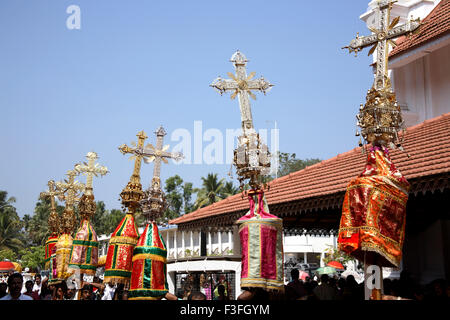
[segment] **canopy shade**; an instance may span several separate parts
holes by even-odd
[[[12,262],[8,261],[1,261],[0,264],[0,272],[16,271],[15,270],[15,266]]]

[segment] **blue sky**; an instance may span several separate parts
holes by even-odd
[[[256,71],[256,77],[263,76],[276,86],[266,95],[257,94],[257,100],[251,102],[255,127],[271,129],[276,121],[280,131],[280,151],[296,153],[299,158],[329,158],[358,146],[355,131],[355,115],[372,83],[371,60],[364,51],[356,58],[343,49],[357,33],[368,34],[368,29],[358,17],[367,10],[368,1],[215,1],[35,0],[1,0],[0,5],[0,92],[1,126],[0,188],[16,198],[19,215],[32,214],[40,192],[45,190],[48,179],[61,180],[73,164],[85,160],[86,152],[95,151],[100,155],[99,163],[109,168],[110,174],[100,179],[94,179],[95,200],[104,200],[108,209],[120,208],[119,195],[131,175],[133,164],[117,150],[118,145],[135,141],[137,132],[144,129],[150,138],[147,142],[155,143],[153,132],[161,123],[169,133],[164,142],[173,146],[178,143],[170,140],[170,133],[183,127],[193,134],[194,121],[202,121],[203,130],[214,128],[223,131],[241,127],[237,101],[219,94],[208,86],[218,76],[234,70],[229,58],[238,48],[249,60],[247,72]],[[183,164],[178,166],[171,163],[162,167],[162,180],[176,174],[200,187],[200,178],[214,171],[226,179],[231,165]],[[66,8],[74,4],[81,8],[81,30],[68,30]],[[153,170],[153,165],[143,164],[141,174],[143,186],[147,189]]]

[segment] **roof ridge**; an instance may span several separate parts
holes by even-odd
[[[450,112],[446,113],[445,113],[430,119],[427,119],[420,123],[407,128],[405,129],[408,131],[416,130],[424,126],[439,120],[447,117],[450,116]]]
[[[434,21],[428,21],[434,18],[439,18],[442,16],[437,14],[443,6],[450,4],[450,0],[441,0],[430,12],[422,21],[421,19],[421,24],[419,27],[419,32],[413,35],[409,38],[403,35],[399,37],[395,41],[397,45],[388,55],[389,58],[418,46],[436,37],[441,35],[441,33],[434,35],[427,39],[418,42],[408,47],[406,41],[412,42],[422,36],[422,30],[427,27],[428,23]],[[404,43],[406,47],[401,47]]]

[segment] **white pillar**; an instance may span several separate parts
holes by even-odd
[[[194,253],[194,247],[193,236],[193,232],[191,229],[190,233],[190,237],[191,247],[190,245],[191,249],[191,255],[195,254]]]
[[[232,236],[232,232],[230,231],[228,231],[228,246],[229,250],[233,250]],[[237,254],[235,253],[233,252],[233,254]]]
[[[219,229],[218,233],[218,237],[219,249],[219,254],[223,253],[222,252],[222,233]]]
[[[170,229],[167,229],[165,233],[166,235],[166,242],[165,240],[166,245],[167,255],[170,256]]]
[[[182,238],[182,256],[185,257],[185,234],[183,230],[182,232],[182,236],[181,234]]]
[[[307,261],[307,252],[304,252],[304,262],[306,265]]]
[[[201,230],[199,230],[198,233],[198,239],[199,247],[198,246],[199,253],[199,257],[201,254],[201,249],[202,251],[201,246]]]
[[[178,229],[174,230],[174,243],[175,254],[174,256],[176,260],[178,257],[178,252],[177,241],[177,237]]]
[[[212,245],[211,236],[211,232],[212,231],[208,230],[208,246],[207,253],[210,255],[212,252]]]

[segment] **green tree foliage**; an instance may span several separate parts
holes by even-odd
[[[19,251],[20,263],[23,269],[27,267],[31,270],[42,269],[44,268],[44,262],[45,248],[42,246],[37,246],[33,247],[28,247]]]
[[[115,231],[116,228],[125,215],[125,213],[120,210],[116,209],[113,209],[109,212],[108,217],[108,218],[106,222],[107,226],[107,230],[106,230],[105,234],[110,234]]]
[[[221,196],[222,198],[226,198],[230,196],[234,195],[240,192],[240,191],[239,187],[235,187],[232,181],[228,181],[227,183],[226,181],[221,191]]]
[[[96,201],[96,210],[95,214],[91,218],[91,223],[95,231],[98,236],[103,235],[110,235],[115,229],[119,223],[125,215],[121,210],[114,209],[110,210],[106,210],[105,202],[101,201]],[[141,216],[137,213],[136,219]],[[78,223],[77,227],[78,229],[79,225]]]
[[[223,197],[224,179],[218,180],[218,174],[209,173],[206,178],[202,176],[202,188],[195,188],[194,190],[197,194],[197,198],[194,205],[194,209],[198,209],[214,203],[224,198]]]
[[[34,215],[30,218],[27,214],[26,216],[25,231],[28,241],[28,245],[36,246],[45,245],[45,242],[50,233],[48,225],[48,220],[50,213],[51,204],[49,199],[44,200],[40,199],[36,204],[34,211]],[[60,205],[57,205],[57,213],[61,215],[64,209],[64,207]]]
[[[22,235],[21,231],[22,227],[22,223],[19,217],[13,204],[15,202],[15,198],[13,197],[8,198],[7,191],[0,191],[0,250],[6,250],[10,249],[16,252],[24,246],[22,239]]]
[[[300,159],[297,159],[295,153],[289,154],[291,153],[279,153],[279,164],[278,177],[284,176],[290,173],[298,171],[317,163],[323,161],[317,158],[306,159],[304,160]]]
[[[15,261],[17,258],[17,253],[10,249],[6,249],[4,250],[0,250],[0,261],[2,261],[6,260]]]
[[[194,191],[192,183],[188,182],[184,182],[182,178],[178,175],[167,178],[164,186],[165,198],[166,196],[167,207],[163,215],[157,222],[161,223],[166,222],[179,216],[183,213],[187,213],[191,211],[193,206],[191,202],[192,195]]]

